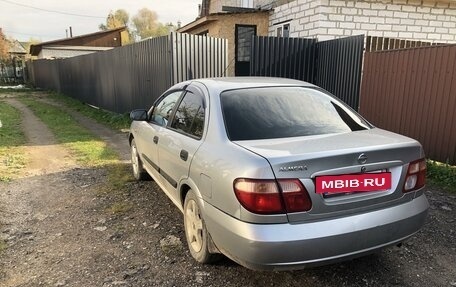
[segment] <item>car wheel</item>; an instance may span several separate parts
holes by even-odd
[[[198,202],[197,198],[194,192],[190,190],[185,197],[184,208],[184,223],[186,238],[191,255],[197,261],[205,264],[212,263],[221,259],[222,258],[221,254],[215,253],[211,253],[209,249],[209,243],[211,239],[205,225]]]
[[[149,175],[147,173],[144,169],[142,165],[141,159],[139,157],[138,151],[134,139],[132,139],[131,144],[131,161],[133,172],[135,179],[140,180],[144,180],[149,179]]]

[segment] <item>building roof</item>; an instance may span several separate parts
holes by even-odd
[[[182,33],[192,30],[198,27],[206,24],[210,22],[217,21],[224,17],[224,16],[240,14],[244,14],[265,13],[269,13],[269,10],[263,10],[245,9],[241,10],[243,11],[229,12],[224,12],[212,13],[206,16],[205,16],[198,18],[194,21],[189,23],[178,29],[177,28],[177,32]]]
[[[88,51],[104,51],[109,50],[114,48],[112,47],[103,47],[83,46],[76,46],[58,45],[51,45],[43,47],[42,46],[43,49],[50,50],[65,50]]]
[[[8,53],[13,54],[26,54],[26,51],[23,45],[17,40],[13,40],[9,42],[10,46],[8,52]]]
[[[105,31],[101,31],[82,35],[69,38],[66,38],[44,42],[36,44],[30,46],[30,55],[37,56],[41,51],[44,46],[81,46],[104,47],[113,47],[121,45],[121,39],[115,39],[116,42],[118,42],[118,45],[112,45],[115,44],[111,41],[103,41],[99,40],[112,34],[114,35],[121,32],[126,31],[126,26]]]

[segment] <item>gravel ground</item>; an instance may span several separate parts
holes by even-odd
[[[199,265],[191,258],[186,246],[182,215],[153,181],[143,182],[131,181],[113,192],[107,189],[109,176],[106,168],[89,169],[79,167],[66,155],[56,171],[53,147],[56,155],[63,152],[45,130],[39,132],[47,136],[45,141],[35,138],[35,143],[27,145],[31,158],[30,166],[41,166],[31,173],[26,169],[20,178],[9,183],[0,183],[0,237],[7,247],[0,253],[0,286],[302,286],[456,286],[456,196],[430,186],[425,189],[431,205],[429,217],[423,229],[400,247],[392,247],[373,255],[342,263],[316,268],[286,272],[260,272],[248,270],[225,258],[216,265]],[[102,134],[102,138],[118,151],[122,159],[128,159],[128,146],[125,136],[98,125],[80,115],[71,113],[84,125]],[[47,154],[54,160],[42,162],[33,150],[41,146],[50,147]],[[24,113],[24,123],[36,122],[40,124],[39,120]],[[120,163],[118,168],[126,172],[131,172],[127,163]],[[118,144],[123,137],[126,144]]]

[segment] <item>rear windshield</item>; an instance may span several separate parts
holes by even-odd
[[[222,110],[229,139],[234,141],[241,140],[250,140],[279,138],[339,133],[369,129],[370,125],[354,112],[333,97],[316,89],[300,87],[268,87],[266,88],[256,88],[225,91],[221,95]]]

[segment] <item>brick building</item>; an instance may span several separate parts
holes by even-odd
[[[200,6],[200,14],[196,20],[178,29],[177,32],[201,35],[206,35],[212,37],[223,38],[228,40],[228,62],[229,64],[226,75],[229,76],[242,76],[249,75],[250,67],[250,47],[252,35],[267,36],[269,29],[269,7],[265,3],[271,0],[203,0]],[[266,5],[265,9],[261,5]]]
[[[362,34],[381,37],[400,38],[411,40],[451,43],[456,41],[456,3],[452,1],[418,0],[384,0],[380,1],[370,0],[297,0],[274,7],[271,12],[269,24],[269,35],[274,36],[283,34],[285,30],[290,37],[316,37],[320,40],[334,39],[338,37]]]

